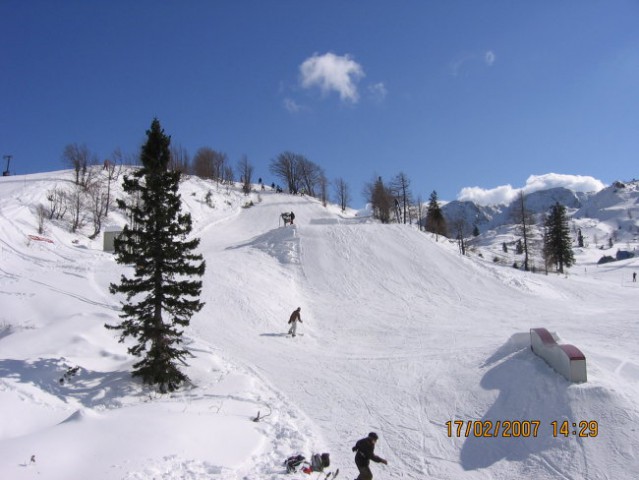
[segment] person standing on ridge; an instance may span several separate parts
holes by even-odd
[[[367,437],[360,439],[352,449],[353,452],[356,452],[355,461],[357,467],[359,471],[359,476],[354,480],[372,480],[373,476],[369,466],[371,460],[378,463],[388,464],[387,460],[375,455],[374,451],[375,445],[378,439],[378,435],[374,432],[370,432]]]
[[[296,336],[296,331],[298,320],[301,324],[302,322],[300,312],[302,307],[298,307],[291,315],[288,322],[291,326],[288,332],[288,334],[292,334],[292,338]]]

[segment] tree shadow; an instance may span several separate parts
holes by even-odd
[[[113,407],[121,405],[120,400],[124,397],[147,397],[139,381],[133,380],[129,371],[100,372],[88,370],[78,366],[73,366],[63,358],[40,358],[36,360],[0,359],[0,378],[12,380],[25,384],[31,384],[67,403],[73,398],[85,407],[92,408],[99,406]]]
[[[493,429],[491,433],[495,433],[494,427],[499,421],[501,425],[495,436],[487,437],[476,437],[471,434],[465,441],[460,454],[460,460],[464,470],[474,470],[488,467],[502,460],[513,461],[524,461],[529,457],[561,446],[562,439],[554,438],[551,422],[574,418],[572,412],[568,391],[570,383],[560,376],[529,349],[529,334],[516,334],[490,357],[483,367],[490,367],[479,384],[486,390],[498,390],[499,394],[495,402],[481,418],[484,426],[488,425],[488,421],[492,422]],[[529,436],[505,436],[504,421],[539,422],[539,426],[534,437],[534,423],[530,424],[532,430]]]

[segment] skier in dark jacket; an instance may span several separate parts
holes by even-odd
[[[288,334],[292,334],[292,338],[296,336],[297,323],[299,322],[302,323],[300,312],[302,307],[298,307],[291,315],[289,319],[288,324],[292,324],[288,332]]]
[[[359,475],[356,480],[372,480],[373,476],[369,466],[371,460],[375,462],[387,465],[388,461],[374,454],[375,445],[378,439],[378,435],[374,432],[370,432],[368,436],[357,441],[356,445],[352,448],[353,452],[357,452],[355,456],[355,462],[359,471]]]

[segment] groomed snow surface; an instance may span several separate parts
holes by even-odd
[[[45,204],[48,190],[71,187],[71,171],[0,178],[0,479],[115,479],[314,480],[319,474],[286,474],[281,462],[290,455],[330,452],[332,464],[346,480],[357,476],[351,446],[371,430],[380,435],[376,451],[389,465],[372,464],[375,479],[636,479],[639,471],[639,283],[632,283],[632,272],[639,270],[637,258],[596,267],[600,252],[585,250],[577,253],[578,264],[565,275],[530,274],[458,254],[456,246],[403,225],[382,225],[354,212],[343,213],[312,198],[260,191],[245,197],[237,190],[190,178],[180,187],[185,209],[191,212],[207,267],[201,299],[207,303],[185,332],[193,356],[185,370],[193,384],[175,393],[160,396],[130,377],[133,359],[104,324],[117,322],[121,299],[108,294],[108,286],[126,270],[102,249],[102,236],[89,241],[90,226],[72,235],[65,221],[48,222],[43,236],[54,243],[28,238],[37,234],[36,205]],[[581,349],[587,357],[588,383],[570,384],[530,351],[528,331],[541,326]],[[469,421],[539,421],[537,436],[480,438],[464,435]],[[580,423],[597,422],[597,437],[553,436],[552,423]],[[303,319],[296,338],[286,337],[288,316],[299,305]],[[449,435],[447,421],[463,420],[462,436]],[[283,227],[279,215],[294,210],[296,225]],[[113,212],[107,224],[123,225],[121,213]],[[204,200],[212,190],[212,206]],[[242,208],[251,199],[255,206]]]

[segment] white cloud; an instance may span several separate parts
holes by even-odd
[[[486,65],[491,66],[493,65],[496,59],[495,53],[492,51],[490,50],[485,53],[484,58]]]
[[[462,57],[455,60],[450,63],[450,67],[451,73],[454,77],[458,76],[464,64],[469,61],[473,59],[473,56],[467,56],[469,55]]]
[[[482,60],[486,66],[490,67],[496,62],[496,54],[491,49],[482,53],[478,52],[468,53],[461,56],[452,61],[449,65],[450,71],[453,76],[459,76],[462,71],[466,69],[467,65],[472,66],[478,65]]]
[[[513,200],[516,197],[518,190],[513,188],[511,185],[505,185],[490,189],[484,189],[480,187],[466,187],[461,190],[457,197],[458,200],[463,201],[471,201],[479,205],[487,205],[506,204]]]
[[[518,194],[522,190],[527,194],[537,191],[559,187],[563,187],[576,192],[587,192],[598,191],[605,188],[605,184],[599,180],[589,176],[557,174],[555,173],[540,175],[532,175],[527,179],[526,184],[523,188],[514,188],[510,185],[499,186],[491,189],[484,189],[480,187],[466,187],[461,190],[456,198],[461,201],[471,201],[479,205],[484,205],[507,204],[514,200]]]
[[[286,97],[283,102],[284,106],[284,107],[288,112],[292,113],[296,113],[301,111],[302,110],[302,106],[298,104],[293,99]]]
[[[374,100],[378,102],[382,102],[386,97],[388,92],[383,82],[378,83],[374,84],[368,86],[368,90],[370,95]]]
[[[313,56],[307,59],[300,65],[301,81],[302,87],[306,88],[319,87],[324,94],[330,93],[332,91],[339,93],[341,100],[356,103],[359,98],[357,87],[357,83],[359,79],[365,76],[362,66],[353,60],[349,55],[339,56],[329,52],[323,55],[314,54]]]
[[[605,184],[599,180],[591,176],[571,175],[549,173],[542,175],[531,175],[527,180],[524,189],[525,193],[530,193],[536,191],[557,187],[564,187],[576,192],[587,192],[598,191],[605,188]]]

